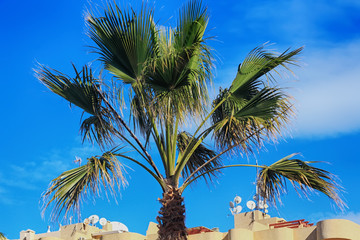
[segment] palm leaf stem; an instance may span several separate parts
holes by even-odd
[[[115,129],[116,130],[116,134],[119,135],[120,138],[128,143],[135,151],[139,153],[141,157],[142,157],[146,160],[147,160],[146,156],[128,139],[125,136]]]
[[[166,127],[165,125],[166,131],[166,150],[168,161],[168,166],[169,176],[171,176],[174,168],[174,165],[172,163],[172,155],[173,157],[172,150],[172,145],[173,147],[172,140],[171,126],[170,120],[166,120]]]
[[[183,192],[187,186],[197,179],[197,178],[201,177],[206,174],[216,171],[220,170],[221,169],[233,167],[257,167],[265,169],[269,166],[262,165],[246,164],[235,164],[233,165],[228,165],[215,168],[212,169],[203,173],[198,175],[192,179],[187,181],[188,182],[184,182],[182,186],[180,187],[180,191]]]
[[[208,164],[216,159],[222,155],[226,153],[239,145],[246,141],[248,139],[243,139],[243,140],[237,143],[217,154],[217,155],[210,159],[197,169],[188,176],[188,177],[184,182],[185,185],[194,175]],[[264,129],[266,128],[264,127],[262,127],[262,128],[248,136],[248,138],[250,138],[260,132]]]
[[[195,137],[198,132],[199,132],[202,127],[215,111],[218,108],[226,101],[226,98],[225,98],[219,102],[212,110],[205,118],[198,127],[193,135],[193,138],[189,141],[192,141]]]
[[[201,133],[199,137],[196,137],[195,137],[202,127],[215,111],[217,108],[221,106],[221,104],[225,102],[226,98],[224,98],[224,99],[220,101],[204,119],[196,130],[184,151],[184,154],[179,155],[178,159],[177,160],[177,166],[175,170],[175,174],[178,178],[179,177],[181,172],[185,166],[187,161],[187,160],[192,156],[187,153],[191,152],[194,152],[195,150],[203,140],[205,138],[199,138],[201,137]],[[195,139],[195,138],[198,139],[196,144],[192,144]],[[190,150],[188,149],[190,146],[194,146]],[[199,139],[201,139],[201,142],[199,142]],[[184,159],[183,156],[186,156]],[[205,133],[206,131],[202,132]]]
[[[176,166],[174,177],[174,179],[175,177],[177,184],[182,171],[184,168],[186,164],[193,154],[198,147],[204,140],[211,131],[203,131],[204,135],[200,135],[200,136],[196,138],[196,142],[195,143],[189,142],[189,145],[193,145],[192,148],[186,148],[185,152],[183,154],[179,154],[179,158],[181,158],[183,159],[180,164]],[[185,158],[182,157],[186,156],[185,157]]]
[[[199,171],[203,168],[208,164],[229,151],[243,143],[248,139],[259,133],[266,128],[264,127],[263,127],[258,130],[259,131],[254,132],[251,134],[245,139],[243,139],[236,144],[235,144],[228,148],[224,150],[212,158],[210,159],[197,169],[191,174],[188,176],[184,182],[185,183]],[[285,113],[288,109],[290,109],[292,105],[291,105],[287,107],[289,108],[284,109],[281,113],[281,115]],[[211,129],[213,127],[212,125]]]
[[[156,145],[162,161],[164,168],[166,177],[167,175],[168,177],[168,164],[165,150],[163,145],[162,142],[160,135],[153,118],[151,118],[152,128],[153,131],[151,132]]]
[[[102,92],[97,89],[101,98],[102,98],[105,103],[110,109],[119,121],[124,127],[128,132],[130,135],[136,142],[144,153],[147,158],[147,160],[154,170],[156,172],[157,176],[163,180],[163,176],[162,175],[157,168],[152,159],[152,158],[140,141],[135,135],[115,109],[113,107],[103,95]]]
[[[158,176],[150,169],[146,166],[140,162],[131,157],[124,155],[120,154],[116,154],[114,155],[119,156],[129,160],[137,164],[147,171],[150,175],[151,174],[160,185],[162,189],[163,190],[165,191],[166,190],[166,186],[164,181]]]
[[[169,170],[167,158],[166,154],[161,138],[154,119],[155,119],[151,110],[148,104],[143,104],[141,105],[145,108],[149,118],[151,125],[152,130],[151,133],[155,142],[157,148],[164,167],[165,173],[165,174],[168,178],[169,174]],[[141,101],[141,103],[144,103],[144,97],[141,91],[138,90],[140,89],[134,89],[134,90],[138,96]]]
[[[177,116],[176,118],[175,125],[175,129],[174,129],[172,142],[173,144],[172,148],[173,150],[173,154],[172,158],[173,160],[172,164],[175,168],[176,154],[176,150],[177,138],[177,134],[176,134],[178,131],[179,118]]]
[[[173,123],[173,118],[171,117],[166,119],[165,128],[166,126],[166,144],[168,163],[168,171],[169,177],[173,175],[174,173],[175,163],[176,149],[177,131],[177,127],[176,127],[178,120],[178,118],[176,118],[175,122],[175,128],[174,130]],[[170,104],[168,104],[168,110],[170,113]]]
[[[166,115],[168,115],[168,118],[165,118],[165,146],[167,159],[168,167],[168,175],[166,176],[170,176],[172,175],[171,173],[173,169],[174,165],[173,167],[171,163],[172,152],[171,150],[172,146],[171,139],[172,141],[171,134],[171,116],[169,116],[170,100],[169,98],[168,103],[166,106]]]

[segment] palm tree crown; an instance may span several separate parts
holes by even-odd
[[[82,197],[89,194],[97,195],[101,186],[116,192],[118,187],[125,183],[122,161],[130,161],[136,163],[153,177],[159,184],[164,194],[161,201],[162,207],[158,217],[160,239],[186,239],[182,192],[193,182],[202,179],[212,181],[224,168],[244,166],[258,167],[263,168],[258,177],[261,196],[274,203],[285,186],[284,179],[289,179],[293,184],[298,183],[300,190],[313,189],[322,192],[338,203],[343,204],[337,193],[337,187],[330,173],[312,166],[310,162],[305,162],[289,156],[269,166],[262,166],[247,164],[224,165],[222,159],[228,152],[247,153],[262,146],[264,140],[272,139],[279,135],[292,113],[290,98],[275,82],[282,69],[289,70],[290,65],[296,65],[296,57],[303,49],[288,50],[278,55],[267,50],[265,45],[260,46],[251,51],[239,66],[236,76],[229,87],[220,90],[217,96],[211,101],[208,93],[208,89],[212,81],[213,58],[206,31],[209,18],[207,10],[199,1],[192,0],[179,11],[177,24],[175,28],[161,26],[154,21],[153,9],[145,5],[137,12],[132,9],[122,9],[115,4],[109,4],[101,17],[90,13],[86,19],[89,30],[89,36],[94,42],[94,47],[105,70],[113,75],[113,80],[108,80],[95,76],[90,66],[86,65],[79,70],[74,66],[74,78],[41,64],[36,71],[37,78],[52,91],[83,110],[84,114],[80,128],[84,140],[97,143],[104,152],[101,156],[90,157],[85,165],[65,172],[53,180],[51,185],[44,196],[47,200],[45,208],[54,203],[53,213],[57,216],[62,211],[67,212],[79,209]],[[123,115],[125,103],[129,105],[130,122],[125,121]],[[156,155],[148,153],[150,142],[156,146]],[[177,221],[170,220],[169,211],[178,213]],[[122,150],[124,146],[135,151],[136,157]],[[190,122],[195,130],[190,132],[187,127]],[[124,91],[129,93],[129,99],[125,100]]]

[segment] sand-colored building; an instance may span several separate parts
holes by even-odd
[[[292,221],[286,221],[282,218],[272,217],[257,210],[255,211],[242,213],[234,215],[234,228],[226,232],[220,232],[215,229],[209,229],[205,227],[188,228],[189,235],[187,239],[192,240],[360,240],[360,225],[348,220],[342,219],[332,219],[321,221],[315,225],[308,222],[303,219]],[[146,235],[114,229],[112,224],[109,222],[104,225],[102,229],[82,223],[79,223],[63,226],[57,231],[38,234],[31,230],[21,231],[19,240],[157,240],[157,223],[150,222]]]

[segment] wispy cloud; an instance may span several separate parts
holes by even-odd
[[[97,152],[96,148],[89,145],[80,146],[80,145],[67,150],[62,150],[56,149],[50,150],[43,156],[34,157],[32,161],[25,162],[20,165],[11,164],[6,170],[4,169],[0,170],[0,196],[2,200],[0,202],[4,204],[9,204],[17,199],[12,198],[6,193],[17,191],[42,191],[42,188],[53,179],[63,172],[77,166],[73,161],[75,160],[76,156],[80,157],[85,160],[88,157],[92,156]]]
[[[356,131],[360,130],[360,110],[359,112],[360,95],[357,90],[360,89],[360,39],[346,44],[341,44],[336,47],[317,50],[310,49],[305,59],[307,66],[301,69],[298,74],[301,80],[293,93],[297,102],[298,116],[294,124],[294,132],[295,136],[305,137],[312,136],[329,136]]]
[[[312,222],[316,222],[328,219],[345,219],[349,220],[358,224],[360,224],[360,212],[349,211],[349,212],[339,214],[331,213],[315,213],[309,216]]]
[[[359,1],[350,0],[344,1],[336,0],[329,4],[324,0],[315,1],[301,0],[280,1],[261,1],[261,4],[256,4],[252,1],[246,0],[234,5],[230,11],[236,11],[241,18],[224,19],[227,31],[233,33],[234,39],[244,39],[246,48],[260,44],[264,41],[270,40],[281,44],[272,46],[280,51],[292,45],[298,46],[305,45],[305,50],[300,59],[306,65],[296,70],[298,81],[294,84],[290,83],[292,88],[292,93],[296,101],[298,115],[291,127],[292,135],[296,137],[326,137],[355,132],[360,130],[360,113],[359,109],[360,97],[358,90],[360,86],[360,31],[358,27],[360,19],[358,13],[360,9]],[[237,67],[227,64],[219,74],[219,85],[226,86],[233,78]],[[242,61],[244,54],[233,56],[238,50],[234,49],[231,56],[232,62],[237,64]]]
[[[296,77],[291,77],[284,81],[295,101],[297,116],[290,126],[291,134],[295,137],[326,137],[355,132],[360,130],[360,113],[359,109],[360,99],[360,95],[357,90],[360,89],[360,39],[356,39],[346,43],[342,43],[321,48],[309,46],[305,50],[300,60],[301,68],[295,68]],[[215,86],[216,90],[219,86],[228,86],[236,73],[236,66],[225,68],[219,75],[219,78],[224,80]]]
[[[8,191],[5,190],[4,187],[0,187],[0,204],[9,205],[13,205],[14,203],[14,201],[10,198],[8,194],[9,194]]]

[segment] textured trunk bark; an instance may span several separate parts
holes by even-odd
[[[159,230],[158,232],[159,236],[159,240],[187,240],[187,233],[185,225],[185,210],[184,199],[178,189],[174,188],[170,188],[167,192],[163,193],[163,198],[159,200],[162,206],[159,212],[159,216],[156,218],[159,223]]]

